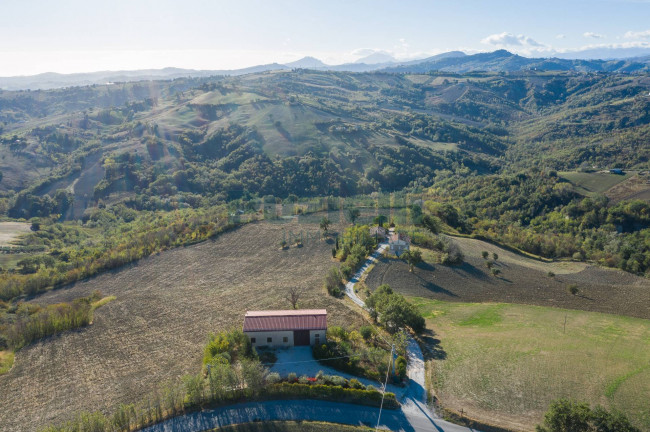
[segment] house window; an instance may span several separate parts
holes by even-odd
[[[272,337],[268,337],[267,339],[267,343],[272,343]]]
[[[320,341],[320,335],[321,334],[317,333],[315,335],[315,342],[317,345]]]
[[[254,344],[256,343],[256,338],[252,337],[251,339],[251,343]]]
[[[288,343],[288,337],[286,336],[284,337],[283,338],[283,343]]]

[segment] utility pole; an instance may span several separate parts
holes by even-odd
[[[390,363],[388,366],[384,386],[383,384],[382,398],[379,412],[378,419],[375,431],[378,431],[379,426],[383,407],[384,397],[386,392],[387,382],[389,375],[389,373],[392,367],[393,361],[393,355],[395,347],[393,344],[391,347],[390,359]]]

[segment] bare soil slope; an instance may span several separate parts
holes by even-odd
[[[472,239],[454,238],[465,255],[465,262],[458,266],[451,266],[422,264],[410,274],[404,261],[384,257],[367,278],[366,283],[372,290],[384,282],[405,295],[449,301],[468,302],[498,302],[539,305],[608,313],[650,319],[650,281],[621,271],[605,269],[580,263],[546,263],[523,257],[482,241]],[[497,277],[491,275],[481,255],[482,250],[489,251],[491,260],[494,251],[500,256],[494,265],[503,272]],[[568,284],[577,284],[580,291],[576,296],[568,292]],[[555,277],[548,276],[549,271],[556,273]]]
[[[116,300],[97,310],[93,325],[85,329],[52,337],[18,352],[13,370],[0,378],[0,431],[30,431],[49,423],[62,421],[82,410],[110,410],[118,404],[136,401],[171,379],[199,370],[203,346],[208,332],[241,326],[246,309],[290,308],[289,302],[283,299],[287,287],[296,285],[307,290],[298,306],[306,308],[328,308],[330,325],[348,326],[362,318],[343,302],[323,294],[322,287],[323,277],[331,264],[331,245],[323,241],[310,242],[303,247],[280,251],[278,245],[285,229],[317,231],[318,225],[254,223],[223,235],[212,241],[150,257],[133,266],[49,293],[35,300],[42,303],[67,300],[86,295],[97,288],[107,295],[116,295]]]

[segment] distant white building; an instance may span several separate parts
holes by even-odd
[[[396,233],[393,227],[388,232],[389,251],[395,255],[399,257],[403,253],[409,250],[411,241],[409,237],[403,234]]]
[[[264,346],[281,347],[317,345],[326,342],[327,320],[327,311],[323,309],[305,309],[301,310],[247,311],[244,320],[243,331],[250,339],[252,346],[257,347]]]

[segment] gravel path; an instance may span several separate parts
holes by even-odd
[[[471,429],[442,421],[427,405],[427,393],[425,385],[425,365],[423,353],[415,340],[409,336],[407,351],[408,362],[407,367],[407,374],[409,378],[409,384],[405,391],[399,391],[395,394],[402,405],[401,410],[405,416],[405,420],[414,428],[418,425],[426,426],[425,430],[449,430],[470,431]],[[365,308],[365,304],[355,293],[354,286],[373,263],[376,263],[388,246],[386,242],[381,242],[377,249],[366,261],[360,269],[346,285],[345,290],[346,294],[358,305]],[[441,427],[441,423],[445,424],[448,429]]]

